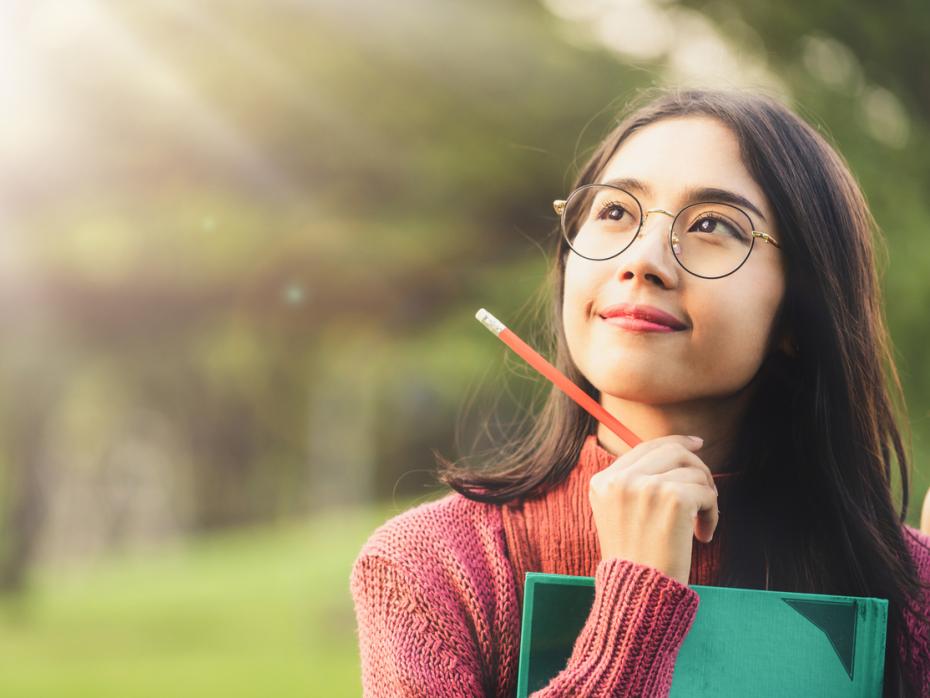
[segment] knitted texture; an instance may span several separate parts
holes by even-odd
[[[542,497],[504,506],[471,501],[456,492],[412,508],[383,523],[367,540],[353,566],[349,582],[356,614],[364,696],[374,697],[512,697],[516,691],[523,579],[526,571],[594,576],[594,602],[565,668],[533,697],[567,696],[668,697],[678,651],[694,620],[700,599],[693,589],[649,566],[617,558],[601,559],[596,531],[587,498],[589,476],[616,460],[591,434],[585,442],[577,465],[565,480]],[[714,584],[718,569],[723,527],[708,545],[694,540],[689,584]],[[909,621],[915,651],[904,660],[923,678],[921,698],[930,698],[930,634]],[[906,526],[906,539],[923,580],[930,580],[930,537]],[[715,474],[723,516],[732,474]],[[930,594],[926,596],[921,610],[930,614]]]

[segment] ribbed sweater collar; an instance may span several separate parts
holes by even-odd
[[[521,600],[525,573],[529,571],[593,577],[600,558],[599,542],[588,498],[588,483],[592,475],[613,463],[618,458],[599,443],[595,433],[586,437],[576,465],[567,478],[542,496],[502,505],[502,521],[509,557],[513,565]],[[712,541],[706,544],[693,539],[690,584],[715,584],[719,565],[720,542],[724,531],[720,526]],[[738,475],[738,471],[713,475],[722,501],[729,485]]]

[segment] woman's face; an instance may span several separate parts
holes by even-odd
[[[657,405],[728,396],[740,391],[754,376],[765,356],[773,321],[785,291],[782,251],[757,238],[748,259],[734,274],[710,280],[692,275],[678,264],[669,245],[670,217],[655,212],[647,217],[637,239],[617,257],[595,262],[569,252],[566,260],[563,317],[569,352],[578,368],[598,390],[621,399]],[[674,213],[691,201],[685,199],[688,189],[711,187],[728,190],[748,199],[764,215],[764,219],[750,212],[755,227],[779,239],[770,205],[742,162],[736,136],[719,121],[706,117],[682,117],[660,120],[637,131],[622,144],[602,172],[599,182],[622,178],[637,179],[646,189],[632,191],[644,209],[661,208]],[[604,308],[619,303],[654,306],[680,319],[687,327],[675,332],[636,331],[608,323],[598,315]]]

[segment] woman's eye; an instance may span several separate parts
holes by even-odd
[[[608,218],[615,221],[620,221],[626,212],[624,208],[618,204],[607,204],[601,208],[600,218]]]
[[[733,226],[719,219],[712,217],[704,217],[697,220],[691,227],[688,232],[706,233],[711,234],[716,232],[718,225],[725,229],[729,234],[738,239],[744,238],[739,231]]]

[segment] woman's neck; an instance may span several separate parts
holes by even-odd
[[[601,405],[644,441],[672,434],[695,435],[704,439],[704,444],[696,453],[707,465],[713,473],[729,472],[737,468],[730,461],[735,436],[748,399],[748,393],[744,391],[730,398],[695,401],[670,405],[652,405],[625,400],[605,393],[601,394]],[[603,448],[618,456],[632,449],[628,444],[602,424],[598,424],[597,439]]]

